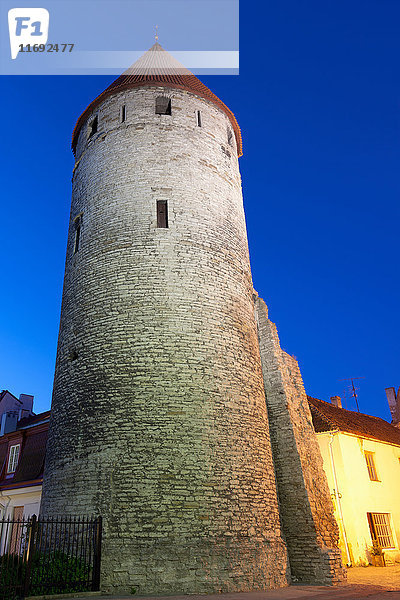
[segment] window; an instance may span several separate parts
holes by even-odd
[[[221,145],[221,149],[224,154],[229,158],[231,157],[231,154],[229,150],[228,149]]]
[[[18,444],[10,447],[8,464],[7,473],[14,473],[17,467],[20,450],[20,444]]]
[[[202,126],[201,121],[201,113],[198,109],[196,112],[197,120],[197,124],[200,128]]]
[[[79,214],[74,220],[75,232],[75,236],[73,253],[75,254],[78,252],[79,248],[80,240],[81,226],[82,214]]]
[[[155,113],[158,114],[171,115],[171,99],[167,97],[163,96],[161,96],[156,98],[156,100]]]
[[[367,513],[367,516],[370,529],[371,535],[373,541],[377,541],[381,548],[393,548],[394,544],[391,527],[390,520],[390,513]]]
[[[71,349],[68,354],[68,357],[71,362],[76,360],[78,357],[78,353],[75,349]]]
[[[74,254],[78,252],[80,244],[81,225],[82,221],[82,214],[84,213],[81,213],[76,216],[74,220],[75,234],[74,244],[73,251]]]
[[[379,481],[374,459],[374,453],[372,452],[367,452],[367,451],[363,454],[365,454],[365,458],[367,466],[369,476],[370,480],[375,481]]]
[[[75,232],[74,250],[74,254],[76,254],[77,253],[79,249],[80,235],[80,225],[77,225]]]
[[[227,134],[228,144],[231,146],[233,146],[233,136],[232,131],[228,126],[227,130]]]
[[[93,136],[98,130],[98,116],[96,116],[91,122],[89,126],[89,138]]]
[[[157,201],[157,228],[168,228],[168,210],[167,201]]]
[[[121,123],[125,122],[126,118],[126,105],[122,105],[120,109],[120,121]]]

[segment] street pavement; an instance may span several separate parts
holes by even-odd
[[[400,590],[388,590],[382,586],[370,585],[353,585],[340,585],[336,587],[314,586],[292,586],[264,592],[235,593],[223,594],[180,596],[138,596],[134,595],[124,596],[113,596],[112,600],[193,600],[237,600],[345,600],[359,599],[378,600],[400,600]],[[110,600],[111,596],[95,596],[96,600]],[[75,597],[74,600],[88,600],[88,598],[79,598]],[[67,600],[64,595],[63,600]]]
[[[86,600],[90,597],[94,600],[148,600],[309,600],[350,600],[357,599],[380,600],[400,600],[400,565],[382,568],[374,567],[354,567],[348,570],[348,582],[335,587],[319,586],[293,586],[273,590],[256,592],[202,595],[160,596],[144,596],[134,595],[108,596],[95,593],[83,596],[76,595],[62,596],[63,600]],[[37,597],[33,600],[42,600]]]

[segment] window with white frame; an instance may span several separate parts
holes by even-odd
[[[371,481],[379,481],[379,480],[375,463],[374,454],[373,452],[365,451],[365,458],[367,466],[369,477]]]
[[[16,469],[18,462],[20,451],[20,444],[18,444],[10,447],[9,456],[8,462],[7,473],[14,473]]]
[[[381,548],[391,548],[395,547],[393,537],[391,524],[390,513],[367,513],[370,528],[371,532],[371,538],[376,540]]]

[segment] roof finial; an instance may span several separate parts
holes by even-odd
[[[158,25],[156,25],[155,28],[156,30],[155,37],[156,43],[158,40]]]

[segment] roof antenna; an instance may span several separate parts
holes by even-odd
[[[158,25],[156,25],[155,28],[156,29],[155,38],[156,42],[158,42]]]
[[[360,412],[359,404],[358,400],[358,396],[357,392],[359,388],[355,388],[354,381],[357,380],[363,379],[366,377],[352,377],[350,378],[341,379],[338,381],[345,381],[350,382],[349,389],[350,387],[350,394],[354,399],[356,403],[357,408],[357,412]]]

